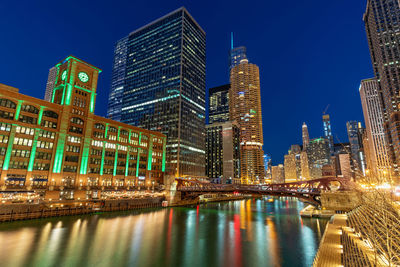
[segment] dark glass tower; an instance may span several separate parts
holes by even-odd
[[[120,111],[120,120],[126,123],[161,132],[167,135],[167,174],[173,175],[177,177],[188,176],[205,176],[205,60],[206,38],[205,33],[192,17],[183,7],[131,33],[116,44],[114,65],[113,84],[110,94],[122,99]],[[109,103],[115,110],[109,110],[109,114],[118,112],[118,104]],[[119,83],[120,76],[114,73],[124,73],[123,82]],[[121,55],[124,59],[119,62],[118,58]],[[122,92],[116,90],[122,86]]]
[[[114,52],[114,57],[112,75],[112,79],[111,88],[109,96],[107,115],[108,118],[119,121],[121,120],[121,113],[123,96],[125,81],[126,60],[127,56],[127,45],[128,37],[125,37],[118,42],[115,47]]]
[[[394,171],[398,174],[400,163],[400,92],[400,34],[400,8],[398,0],[368,0],[364,20],[370,51],[374,71],[380,87],[379,92],[383,105],[384,126],[390,154],[394,167]]]
[[[230,84],[225,84],[227,85],[224,85],[212,88],[209,89],[209,123],[211,124],[215,122],[224,122],[229,121],[229,94]]]
[[[329,146],[331,155],[333,155],[334,151],[334,144],[332,132],[331,126],[330,117],[328,114],[324,114],[323,117],[323,124],[324,136],[329,142]]]

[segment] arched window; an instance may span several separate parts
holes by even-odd
[[[111,132],[117,133],[118,131],[118,129],[114,127],[111,126],[109,129],[110,133]]]
[[[56,112],[49,110],[45,110],[43,113],[44,116],[47,117],[53,118],[57,119],[58,118],[58,114]]]
[[[99,129],[104,130],[105,128],[105,126],[103,124],[97,123],[93,126],[97,129]]]
[[[16,103],[8,99],[0,99],[0,106],[7,107],[7,108],[16,109]]]
[[[27,104],[26,105],[24,104],[21,109],[23,111],[35,114],[38,114],[39,113],[39,109],[34,106]]]
[[[72,117],[70,121],[75,124],[82,125],[84,124],[84,121],[81,119],[77,117]]]

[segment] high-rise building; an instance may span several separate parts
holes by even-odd
[[[57,74],[51,102],[20,94],[16,88],[0,85],[0,144],[0,187],[2,191],[13,192],[18,191],[22,192],[45,191],[46,199],[100,198],[115,191],[126,192],[145,187],[149,188],[163,183],[166,137],[160,133],[143,129],[94,115],[98,77],[101,70],[96,67],[73,56],[69,56],[55,66]]]
[[[288,182],[293,182],[297,181],[296,159],[296,155],[292,153],[290,153],[284,156],[284,165],[285,181]]]
[[[261,104],[260,85],[259,68],[254,64],[248,63],[248,60],[242,60],[239,65],[232,68],[230,77],[231,81],[231,89],[229,95],[230,105],[230,114],[231,120],[236,120],[240,126],[241,150],[241,179],[242,183],[249,184],[261,182],[264,178],[265,174],[263,158],[263,134],[262,123]]]
[[[392,173],[388,148],[385,137],[384,126],[384,121],[383,110],[381,104],[381,100],[379,92],[379,84],[377,79],[367,79],[362,81],[359,89],[366,128],[365,138],[364,139],[364,148],[366,157],[368,162],[367,167],[368,172],[381,178],[387,177]]]
[[[278,184],[285,183],[285,177],[284,166],[281,164],[279,164],[279,165],[271,167],[272,184]]]
[[[400,89],[400,35],[396,34],[400,31],[400,8],[398,0],[368,0],[366,10],[363,18],[365,25],[371,57],[373,68],[378,84],[378,94],[382,101],[385,134],[388,141],[388,151],[394,171],[397,176],[398,168],[400,165],[400,127],[397,127],[400,123]]]
[[[229,94],[230,84],[225,84],[227,85],[224,85],[212,88],[209,89],[209,123],[211,124],[215,122],[224,122],[229,121],[230,118],[229,113]]]
[[[216,181],[223,184],[232,183],[236,184],[240,183],[240,133],[238,123],[229,121],[228,122],[216,123],[210,124],[206,126],[207,133],[206,138],[206,174],[212,181]]]
[[[128,43],[129,37],[125,37],[120,40],[116,43],[114,50],[114,58],[112,71],[111,88],[108,101],[107,117],[111,119],[119,121],[121,120],[122,102],[124,94],[125,82],[127,53]]]
[[[132,32],[116,44],[113,71],[112,87],[110,93],[110,97],[118,98],[122,96],[121,110],[118,103],[109,103],[109,116],[115,116],[119,111],[121,122],[164,133],[167,137],[167,173],[170,177],[205,176],[205,68],[206,38],[205,32],[193,18],[186,9],[182,7]]]
[[[57,68],[55,67],[53,67],[49,69],[48,79],[47,80],[45,94],[44,99],[47,101],[51,102],[52,100],[53,91],[55,84],[57,73]]]
[[[302,126],[302,136],[303,146],[303,150],[305,151],[308,145],[310,140],[309,137],[308,128],[305,122],[304,122]]]
[[[334,147],[334,143],[331,126],[330,118],[329,114],[324,114],[323,117],[323,125],[324,137],[329,141],[329,145],[331,156],[333,153]]]
[[[317,138],[310,140],[310,141],[307,147],[307,151],[308,161],[310,169],[310,177],[313,179],[317,179],[322,177],[322,167],[325,165],[330,164],[330,155],[329,140],[328,140],[324,138]]]
[[[300,167],[301,171],[300,180],[307,180],[311,179],[310,170],[310,169],[307,152],[306,151],[302,151],[300,154]]]
[[[238,47],[234,47],[236,48],[231,47],[231,49],[229,53],[230,65],[230,69],[231,69],[236,66],[239,65],[242,60],[246,60],[247,58],[246,51],[246,47],[242,46]]]
[[[363,176],[364,174],[363,169],[363,165],[362,158],[363,160],[362,143],[362,130],[361,123],[356,121],[348,121],[346,124],[348,137],[350,146],[351,154],[352,168],[356,176]]]

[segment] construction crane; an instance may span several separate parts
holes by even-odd
[[[328,104],[323,112],[323,114],[324,116],[329,108],[330,104]]]

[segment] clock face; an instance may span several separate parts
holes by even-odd
[[[65,69],[62,73],[61,78],[63,82],[65,80],[67,75],[67,71]]]
[[[89,78],[90,77],[86,74],[88,73],[83,72],[79,72],[78,75],[78,77],[80,81],[85,83],[88,82]]]

